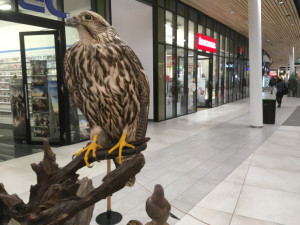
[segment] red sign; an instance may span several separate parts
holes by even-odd
[[[242,47],[238,47],[238,52],[240,55],[243,54],[243,50]]]
[[[211,52],[216,53],[216,39],[203,35],[199,33],[197,33],[196,44],[196,48],[198,49],[207,51]]]

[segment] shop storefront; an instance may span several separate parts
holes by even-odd
[[[159,121],[172,118],[191,113],[196,112],[198,107],[214,107],[241,99],[249,96],[249,84],[248,47],[248,39],[217,21],[190,7],[179,1],[165,0],[167,1],[160,0],[153,3],[154,17],[154,49],[154,64],[155,68],[154,81],[154,108],[155,121]]]
[[[64,86],[63,75],[63,59],[66,48],[76,42],[79,38],[75,29],[65,27],[64,20],[68,14],[72,16],[82,11],[91,10],[104,13],[106,6],[106,1],[86,0],[59,0],[55,1],[49,0],[44,1],[22,0],[8,0],[0,2],[0,129],[7,130],[11,129],[14,142],[19,143],[40,144],[45,137],[52,143],[59,145],[78,142],[89,138],[89,128],[86,120],[70,99]]]
[[[86,120],[69,97],[63,83],[63,57],[66,49],[79,39],[76,29],[65,27],[64,18],[68,15],[74,15],[81,11],[90,10],[95,11],[101,14],[116,27],[122,39],[135,49],[145,68],[150,82],[151,94],[149,120],[160,121],[196,112],[199,107],[214,107],[244,98],[249,96],[248,39],[215,20],[177,0],[139,0],[77,0],[38,1],[28,0],[7,0],[0,4],[0,130],[2,125],[11,125],[16,142],[39,143],[45,138],[49,139],[51,143],[60,145],[78,142],[89,138],[89,128]],[[129,18],[130,14],[132,19],[125,28],[121,21]],[[137,3],[141,5],[129,7],[130,3]],[[140,23],[132,26],[133,21]],[[123,12],[127,16],[120,16]],[[137,30],[132,30],[134,26]]]

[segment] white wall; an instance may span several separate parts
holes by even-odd
[[[140,60],[147,74],[150,85],[150,102],[149,119],[154,119],[153,110],[153,37],[152,14],[152,7],[139,2],[135,0],[111,0],[112,16],[112,24],[123,41],[132,48]]]

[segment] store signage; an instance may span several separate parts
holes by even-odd
[[[53,0],[35,0],[41,2],[45,2],[47,8],[49,12],[53,15],[58,17],[65,18],[67,17],[67,14],[56,9],[55,8],[53,2]],[[29,10],[38,12],[43,13],[45,13],[45,7],[37,5],[30,3],[25,2],[25,0],[18,0],[18,4],[23,8]]]
[[[203,35],[199,33],[197,33],[196,42],[196,48],[198,49],[207,51],[211,52],[216,53],[216,39]]]
[[[241,56],[243,54],[243,50],[242,47],[238,47],[238,52]]]

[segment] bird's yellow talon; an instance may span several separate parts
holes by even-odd
[[[122,156],[122,151],[124,147],[129,147],[133,149],[136,148],[133,145],[126,143],[126,134],[122,134],[122,135],[118,143],[112,148],[108,151],[108,154],[110,154],[115,150],[119,148],[119,164],[123,163],[122,162],[121,158]]]
[[[102,148],[101,146],[94,142],[98,139],[96,134],[93,138],[93,142],[89,143],[88,146],[79,151],[72,156],[74,157],[75,155],[75,157],[79,155],[84,152],[85,152],[84,159],[85,162],[87,167],[91,168],[92,167],[88,162],[88,157],[91,151],[92,151],[92,155],[95,159],[96,158],[96,154],[97,148]]]

